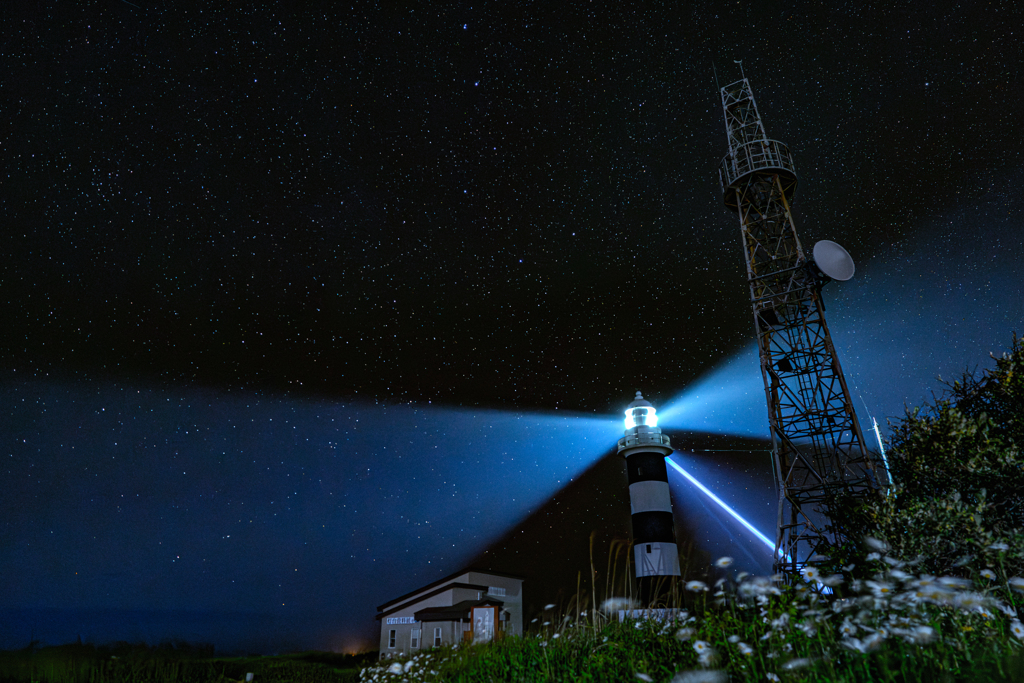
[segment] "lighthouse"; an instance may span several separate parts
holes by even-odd
[[[663,588],[667,588],[671,577],[681,576],[665,459],[673,451],[669,437],[658,428],[655,408],[637,390],[635,398],[625,411],[625,436],[618,441],[618,452],[626,459],[630,500],[635,569],[641,602],[645,606],[655,600]]]

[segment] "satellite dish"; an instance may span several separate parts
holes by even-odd
[[[847,281],[855,275],[855,265],[851,255],[840,245],[830,240],[820,240],[813,246],[813,259],[818,269],[828,277],[838,281]]]

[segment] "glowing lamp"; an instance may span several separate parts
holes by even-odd
[[[642,396],[641,392],[637,390],[635,400],[630,403],[625,412],[625,427],[627,431],[638,426],[646,426],[652,428],[657,426],[657,421],[656,409],[647,401]]]

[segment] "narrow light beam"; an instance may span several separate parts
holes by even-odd
[[[776,551],[775,543],[769,539],[711,491],[674,461],[671,457],[667,457],[665,462],[674,468],[695,486],[704,493],[734,518],[769,548],[774,555]]]
[[[891,486],[894,482],[893,481],[884,447],[877,422],[873,416],[872,418],[873,428],[883,461],[884,466]]]

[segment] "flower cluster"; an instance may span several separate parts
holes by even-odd
[[[448,661],[447,653],[444,649],[420,653],[402,661],[382,662],[377,665],[364,668],[360,671],[360,683],[382,683],[420,681],[428,681],[436,678],[443,663]]]

